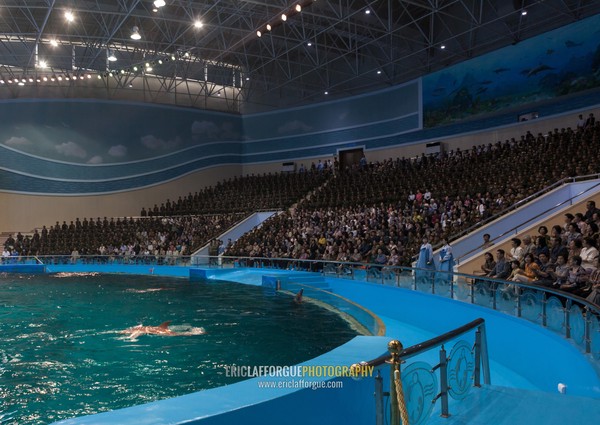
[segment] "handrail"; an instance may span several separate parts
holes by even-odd
[[[505,231],[491,240],[495,241],[502,239],[517,229],[537,219],[541,216],[549,212],[570,202],[574,199],[600,186],[600,181],[594,185],[580,192],[566,200],[559,203],[539,213],[525,221]],[[535,195],[531,195],[531,196],[514,204],[510,207],[491,217],[467,229],[459,234],[454,240],[457,239],[463,235],[469,233],[487,223],[503,214],[510,209],[516,209],[517,204],[521,203]],[[468,251],[456,259],[457,264],[459,264],[461,259],[482,248],[482,244]],[[600,178],[600,174],[595,175],[581,176],[581,178],[591,176],[595,176],[595,178]],[[570,178],[574,182],[577,178]],[[562,179],[561,181],[568,180],[566,179]],[[545,189],[551,188],[550,186]]]
[[[412,357],[464,334],[482,325],[486,321],[482,318],[478,318],[473,321],[443,334],[404,349],[399,354],[400,359],[407,359]],[[385,354],[367,362],[366,365],[375,367],[380,366],[390,360],[391,356],[390,354]]]

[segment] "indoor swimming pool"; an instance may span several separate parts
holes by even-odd
[[[3,275],[0,279],[0,424],[31,425],[48,423],[63,419],[117,409],[231,384],[245,378],[227,375],[226,367],[233,365],[293,365],[320,355],[352,339],[358,333],[340,315],[311,303],[293,304],[291,295],[269,292],[260,287],[220,281],[190,283],[187,278],[87,273],[58,273],[47,275]],[[139,324],[155,326],[170,320],[169,328],[175,335],[149,335],[139,332],[122,332]]]

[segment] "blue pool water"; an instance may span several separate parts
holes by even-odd
[[[146,276],[82,274],[58,274],[50,276],[30,275],[3,275],[0,281],[0,424],[43,424],[66,418],[121,408],[233,383],[241,379],[225,376],[225,365],[290,365],[310,359],[350,340],[358,333],[337,314],[309,303],[295,306],[287,294],[273,295],[258,287],[225,282],[190,282],[182,278]],[[203,327],[207,334],[183,336],[163,336],[145,335],[132,339],[119,332],[137,324],[156,325],[170,320],[172,330],[194,334]]]

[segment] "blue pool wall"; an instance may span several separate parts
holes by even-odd
[[[384,337],[356,337],[348,343],[305,363],[323,365],[347,365],[375,358],[385,353],[388,340],[397,338],[407,346],[420,342],[412,331],[402,332],[402,322],[407,322],[407,328],[417,327],[423,330],[422,334],[434,336],[448,331],[480,317],[486,319],[487,337],[492,365],[492,384],[506,384],[498,375],[498,370],[508,370],[510,375],[518,376],[512,387],[556,393],[558,383],[566,384],[570,395],[600,398],[600,380],[593,366],[578,348],[560,336],[535,324],[481,307],[414,291],[369,283],[325,277],[326,281],[333,292],[365,307],[381,317],[386,324],[389,333]],[[257,381],[263,378],[255,378],[232,385],[101,414],[58,422],[63,425],[106,424],[139,424],[142,419],[145,424],[203,424],[263,423],[265,418],[280,418],[283,422],[291,424],[322,423],[328,421],[361,424],[372,422],[375,414],[373,395],[374,383],[372,379],[358,380],[344,379],[344,390],[257,390]],[[273,274],[272,270],[248,269],[208,270],[208,278],[260,285],[264,274]],[[92,271],[109,272],[148,273],[150,267],[61,265],[49,267],[55,272]],[[183,267],[154,267],[153,274],[189,277],[190,269]],[[388,380],[387,371],[383,368],[384,383]]]

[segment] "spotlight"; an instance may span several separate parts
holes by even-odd
[[[281,17],[282,21],[285,21],[283,22],[287,21],[287,16],[286,14],[282,14]]]
[[[383,72],[380,70],[378,70],[377,73],[379,75]]]
[[[50,42],[51,46],[56,47],[58,46],[58,41],[55,39],[54,39],[50,40]]]
[[[189,56],[190,58],[190,53],[189,52],[185,52],[184,55],[184,57],[188,58]]]
[[[160,8],[165,6],[166,4],[167,3],[163,0],[155,0],[154,3],[153,3],[156,8]]]
[[[272,30],[272,26],[269,24],[267,24],[266,27],[267,31],[271,31]]]
[[[444,50],[446,47],[443,43],[440,47],[440,49]]]
[[[103,78],[102,77],[99,73],[97,76],[97,80],[98,78],[99,80]]]
[[[80,80],[84,80],[85,76],[84,78],[84,75],[80,75],[79,78]]]
[[[27,81],[24,77],[21,81],[23,83],[25,83]]]
[[[93,77],[89,74],[87,74],[87,78],[90,79]]]
[[[48,81],[48,77],[46,76],[44,76],[43,79],[44,82],[47,82]]]
[[[5,84],[5,83],[4,79],[0,79],[0,84]]]
[[[196,20],[194,23],[194,27],[197,28],[202,28],[203,26],[203,22],[199,20]]]
[[[53,83],[56,79],[57,78],[53,75],[50,79]]]
[[[8,79],[7,82],[8,84],[12,84],[12,79]]]
[[[108,61],[113,62],[117,61],[117,58],[112,50],[110,50],[108,51],[108,55],[107,57]]]
[[[28,79],[29,82],[34,82],[34,79],[30,77]]]
[[[307,44],[308,47],[311,47],[312,46],[312,42],[309,41]]]
[[[121,69],[121,74],[125,74],[125,70],[123,69]]]
[[[150,72],[154,69],[151,67],[147,67],[146,70],[146,72]]]
[[[138,71],[138,67],[136,66],[134,66],[133,69],[133,71],[137,72]]]
[[[39,79],[38,77],[36,80],[37,83],[40,83],[41,81],[40,77]]]
[[[41,60],[40,62],[39,60],[38,67],[42,68],[46,68],[48,65],[46,61],[45,60]]]
[[[262,35],[261,31],[259,30],[257,30],[256,33],[257,37],[259,37],[259,39]]]
[[[523,9],[521,13],[522,16],[526,16],[528,12],[526,11],[528,10]]]
[[[66,11],[64,15],[66,20],[69,22],[73,22],[74,20],[74,14],[70,11]]]
[[[327,95],[330,93],[327,91],[325,91],[324,94]]]
[[[58,77],[57,75],[57,80],[60,81],[62,81],[63,77],[59,75]]]
[[[295,7],[296,12],[301,12],[302,8],[300,4],[297,4]]]
[[[26,84],[22,82],[19,82],[18,84],[19,86],[23,86]]]
[[[365,12],[365,14],[370,14],[371,13],[370,9],[366,9]]]
[[[159,65],[162,65],[163,64],[163,60],[161,59],[159,59],[158,62]]]
[[[171,60],[175,61],[176,60],[176,56],[174,55],[172,55],[171,58]]]
[[[134,26],[133,29],[133,31],[130,37],[134,40],[140,40],[141,38],[141,36],[139,32],[139,28],[136,26]]]

